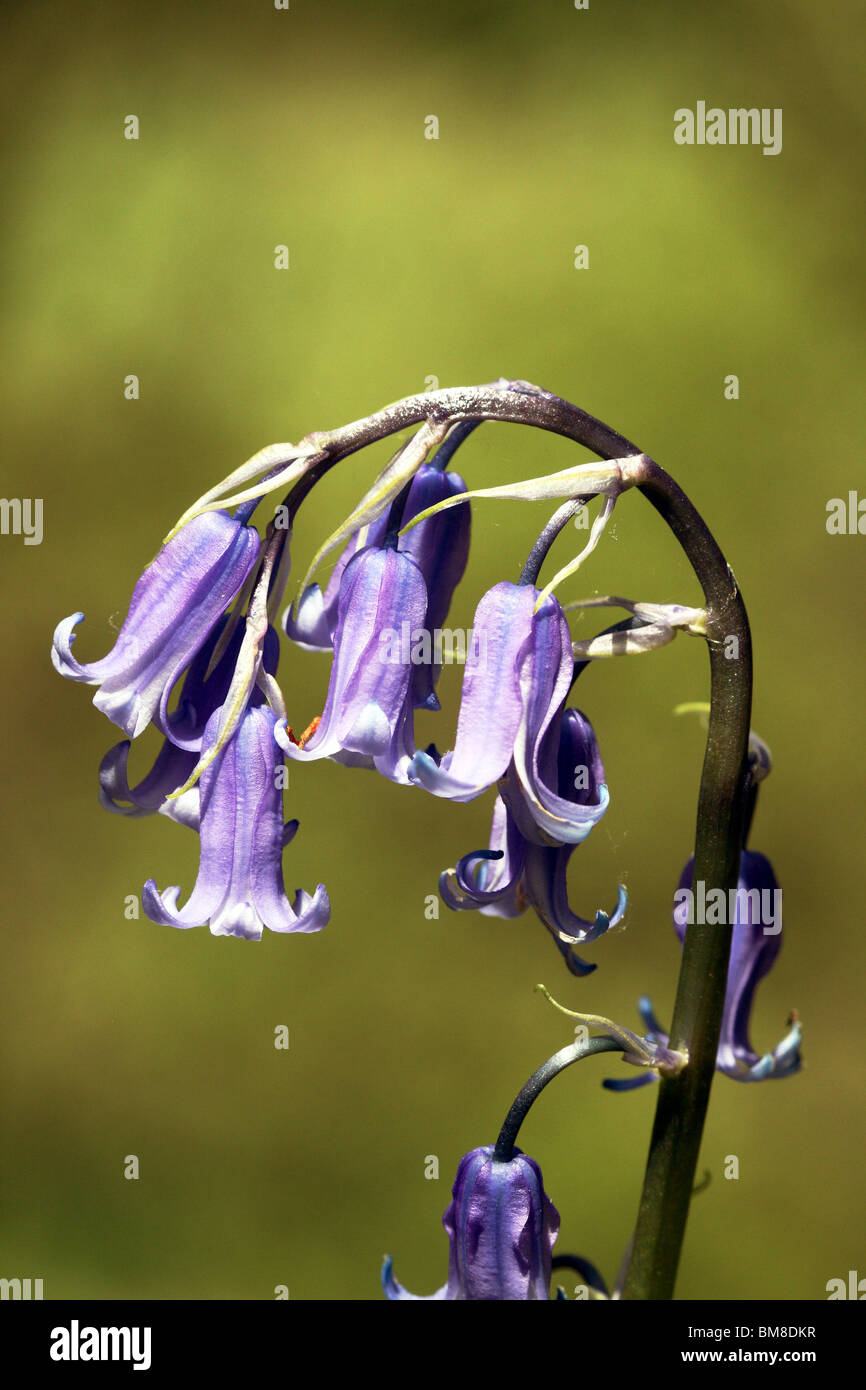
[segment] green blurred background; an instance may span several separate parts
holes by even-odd
[[[5,621],[2,1008],[6,1079],[2,1149],[2,1275],[44,1278],[46,1298],[273,1298],[377,1298],[384,1251],[409,1289],[429,1294],[446,1280],[447,1242],[439,1224],[460,1155],[493,1139],[515,1092],[532,1069],[571,1038],[570,1025],[531,991],[541,979],[566,1003],[633,1023],[641,991],[669,1021],[679,957],[668,910],[690,846],[702,749],[699,721],[673,717],[675,703],[707,698],[706,655],[690,638],[642,660],[599,665],[582,678],[578,700],[596,725],[613,793],[610,813],[572,862],[572,903],[586,915],[628,884],[628,923],[589,951],[600,970],[574,982],[538,922],[423,912],[440,870],[488,839],[490,797],[459,807],[326,763],[294,767],[286,811],[303,822],[285,861],[288,887],[328,884],[333,920],[319,936],[240,942],[124,918],[125,901],[150,876],[189,895],[197,868],[196,839],[160,817],[130,823],[99,810],[95,768],[118,734],[48,663],[51,630],[63,615],[86,612],[76,651],[89,660],[108,650],[138,575],[183,507],[264,444],[339,425],[423,389],[521,376],[561,393],[627,434],[677,476],[716,532],[748,600],[756,648],[755,724],[775,753],[751,842],[772,858],[785,893],[785,949],[757,998],[752,1039],[760,1051],[776,1045],[792,1005],[804,1018],[806,1070],[784,1083],[715,1085],[701,1162],[713,1179],[692,1210],[677,1294],[702,1299],[824,1299],[828,1279],[866,1268],[863,1211],[862,651],[864,538],[826,534],[826,502],[862,485],[862,6],[662,4],[378,6],[293,1],[289,11],[235,2],[218,6],[6,5],[5,186],[4,496],[44,498],[44,543],[0,536]],[[584,1253],[612,1279],[633,1225],[656,1093],[606,1094],[604,1058],[565,1074],[537,1104],[521,1135],[563,1217],[558,1250]],[[564,600],[602,593],[694,603],[700,594],[663,524],[636,494]],[[483,588],[514,574],[550,508],[479,502],[472,559],[451,619],[467,626]],[[463,448],[459,467],[477,487],[566,466],[582,456],[570,443],[518,427],[487,424]],[[784,108],[784,151],[675,146],[672,112],[697,103]],[[332,474],[300,513],[295,575],[387,457],[380,446]],[[285,649],[280,675],[296,727],[322,707],[328,661]],[[460,683],[454,668],[442,678],[443,713],[420,728],[447,747]],[[133,767],[143,772],[159,741],[146,735]],[[274,246],[289,245],[290,270],[274,269]],[[140,140],[122,138],[127,114],[140,117]],[[128,373],[140,376],[140,400],[123,399]],[[277,1025],[290,1027],[290,1051],[273,1048]],[[723,397],[728,373],[740,376],[740,400]],[[589,269],[573,268],[575,245],[589,246]],[[128,1154],[140,1158],[139,1181],[123,1178]],[[739,1181],[723,1178],[729,1154],[740,1158]],[[439,1181],[424,1178],[426,1156],[439,1157]],[[439,140],[424,139],[426,116],[439,117]]]

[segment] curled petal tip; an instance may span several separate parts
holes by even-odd
[[[320,883],[312,896],[301,889],[297,890],[292,905],[296,921],[290,927],[284,928],[277,926],[271,928],[276,931],[287,930],[303,933],[312,933],[321,930],[329,923],[331,911],[329,895],[324,885]]]
[[[659,1080],[658,1076],[653,1071],[649,1071],[634,1078],[620,1080],[608,1078],[603,1079],[601,1084],[603,1088],[615,1092],[623,1092],[637,1089]]]
[[[71,615],[57,624],[53,637],[51,652],[52,664],[60,674],[70,679],[87,683],[97,683],[99,678],[88,675],[86,667],[82,666],[74,657],[71,649],[75,636],[74,628],[84,620],[84,614],[79,612]]]
[[[99,784],[98,795],[101,806],[110,813],[123,815],[129,817],[139,817],[149,813],[148,809],[131,804],[127,773],[128,754],[131,744],[126,739],[108,751],[104,756],[99,766],[98,775]]]
[[[381,1282],[386,1298],[390,1300],[399,1300],[407,1297],[406,1291],[402,1287],[395,1279],[393,1273],[393,1257],[386,1255],[383,1260],[381,1275]]]
[[[625,885],[621,884],[618,887],[618,899],[617,906],[611,920],[611,925],[615,925],[621,920],[624,915],[628,905],[628,897]]]
[[[178,910],[179,886],[171,886],[160,893],[153,879],[148,879],[142,889],[142,906],[147,918],[159,925],[169,925],[180,929],[184,929],[203,924],[184,920]]]
[[[799,1051],[802,1043],[802,1026],[796,1021],[786,1036],[771,1053],[767,1053],[750,1066],[745,1066],[735,1058],[724,1060],[717,1068],[732,1079],[744,1082],[761,1081],[768,1079],[782,1079],[799,1071],[804,1063]]]
[[[557,946],[564,958],[566,965],[570,972],[577,977],[583,978],[592,973],[598,968],[596,963],[590,963],[577,956],[573,949],[561,942],[556,941]]]
[[[390,1301],[440,1301],[448,1297],[447,1286],[445,1286],[434,1294],[426,1297],[412,1294],[396,1281],[393,1275],[393,1258],[387,1254],[383,1261],[381,1280],[386,1299]]]

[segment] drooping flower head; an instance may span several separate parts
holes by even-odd
[[[452,1200],[442,1220],[450,1242],[448,1283],[428,1298],[435,1300],[546,1300],[550,1298],[551,1252],[559,1231],[560,1216],[545,1192],[539,1164],[515,1148],[509,1162],[496,1162],[492,1145],[474,1149],[462,1157],[452,1191]],[[386,1259],[382,1275],[385,1294],[389,1300],[408,1300],[420,1297],[407,1292],[393,1277],[391,1259]]]
[[[390,638],[405,620],[413,626],[423,626],[427,605],[427,590],[421,569],[416,559],[388,545],[363,549],[348,562],[341,580],[331,676],[324,710],[314,734],[300,748],[284,722],[277,724],[276,739],[290,758],[304,761],[327,757],[373,766],[392,780],[406,780],[405,771],[414,749],[412,742],[411,662],[396,658]]]
[[[440,896],[454,910],[478,909],[486,915],[513,918],[531,906],[548,929],[572,974],[585,975],[597,968],[577,957],[572,947],[591,943],[623,917],[626,906],[625,890],[620,888],[617,907],[611,915],[598,910],[593,921],[585,921],[572,911],[568,902],[567,867],[581,831],[587,832],[609,802],[596,738],[589,720],[577,709],[569,709],[557,720],[558,754],[555,769],[546,771],[549,782],[534,778],[536,793],[529,801],[523,793],[523,785],[511,766],[507,781],[508,803],[501,794],[495,801],[489,848],[464,856],[455,867],[440,876]],[[545,826],[551,825],[551,812],[572,834],[565,844],[551,844],[532,816],[540,805],[545,809]]]
[[[112,650],[98,662],[80,664],[72,654],[73,630],[84,614],[74,614],[56,626],[51,657],[59,673],[78,682],[99,686],[93,703],[131,738],[136,738],[152,719],[168,735],[168,702],[175,683],[209,637],[218,620],[238,594],[258,558],[260,547],[259,533],[226,513],[215,509],[192,520],[166,544],[135,585],[128,613]]]
[[[199,798],[197,821],[201,837],[201,860],[197,881],[190,899],[182,909],[178,908],[179,887],[158,891],[152,879],[143,886],[142,903],[147,916],[155,922],[185,929],[209,923],[212,935],[231,935],[259,941],[264,927],[277,933],[318,931],[327,923],[330,912],[328,894],[321,884],[313,897],[299,889],[291,905],[285,894],[281,854],[298,829],[297,820],[282,825],[282,759],[274,739],[275,715],[268,707],[249,704],[234,735],[203,773],[198,787],[186,796]],[[223,712],[219,708],[210,718],[204,732],[201,751],[204,756],[218,739]]]
[[[579,816],[575,815],[576,802],[565,808],[556,788],[560,720],[574,669],[568,625],[558,600],[551,594],[536,608],[540,595],[533,585],[503,581],[487,592],[478,603],[472,630],[473,638],[464,674],[455,746],[437,762],[430,752],[417,752],[408,771],[411,778],[436,795],[463,802],[472,799],[505,776],[513,760],[513,795],[523,797],[535,824],[553,843],[579,842],[605,809],[608,790],[599,783],[597,803],[593,808],[582,802]]]

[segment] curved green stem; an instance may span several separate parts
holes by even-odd
[[[672,1298],[716,1058],[725,996],[732,926],[693,924],[686,933],[669,1046],[689,1052],[689,1066],[661,1083],[632,1252],[623,1290],[623,1298],[664,1299]],[[698,804],[693,880],[727,892],[737,884],[749,783],[747,758],[752,686],[751,640],[747,615],[736,581],[708,528],[680,488],[658,466],[648,461],[641,490],[666,520],[685,551],[702,586],[707,606],[707,631],[711,684],[709,726]]]
[[[541,568],[551,546],[565,526],[585,504],[584,497],[577,497],[568,500],[559,507],[542,530],[535,542],[523,567],[518,581],[521,585],[530,584],[535,585]]]
[[[508,1162],[511,1158],[519,1130],[530,1108],[540,1093],[563,1069],[588,1056],[607,1051],[624,1051],[623,1043],[610,1036],[595,1036],[578,1041],[560,1050],[537,1069],[524,1085],[511,1107],[501,1129],[493,1154],[494,1162]]]

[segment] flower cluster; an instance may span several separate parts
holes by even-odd
[[[270,525],[264,543],[249,522],[256,502],[242,504],[234,514],[211,508],[185,518],[139,580],[115,645],[103,660],[81,665],[71,650],[80,613],[58,624],[51,655],[61,675],[97,686],[94,702],[128,737],[105,754],[99,770],[99,796],[106,810],[132,818],[160,812],[200,834],[200,867],[193,893],[181,908],[177,886],[160,891],[150,878],[141,899],[151,921],[183,928],[209,924],[211,933],[260,940],[264,930],[316,932],[328,922],[330,909],[325,886],[287,898],[281,859],[298,821],[283,822],[284,759],[307,762],[328,758],[461,803],[497,786],[490,849],[467,856],[441,879],[442,898],[451,907],[513,917],[532,905],[576,975],[594,969],[573,953],[574,944],[591,942],[621,917],[626,904],[622,889],[615,910],[584,921],[569,909],[565,875],[569,857],[607,809],[609,795],[593,729],[581,712],[565,708],[575,669],[569,626],[559,601],[530,582],[498,582],[478,602],[465,664],[455,746],[444,754],[415,747],[415,711],[440,709],[436,689],[444,658],[440,637],[469,556],[471,517],[463,477],[447,468],[454,446],[446,442],[430,462],[419,460],[406,484],[369,520],[349,531],[324,592],[313,582],[283,614],[283,629],[297,648],[329,652],[333,661],[324,709],[296,736],[276,679],[280,645],[270,619],[289,575],[289,526]],[[164,739],[150,772],[130,786],[129,747],[152,722]]]
[[[518,751],[511,760],[495,802],[489,848],[466,855],[440,878],[440,895],[453,910],[478,909],[484,914],[514,918],[531,906],[547,928],[572,974],[586,975],[597,967],[582,960],[573,949],[575,944],[590,944],[621,919],[626,907],[625,889],[620,886],[617,906],[611,915],[599,910],[593,922],[583,920],[569,908],[566,875],[571,854],[605,810],[610,799],[595,736],[589,721],[576,709],[559,709],[540,739],[535,740],[531,778],[522,779],[518,768],[526,769],[525,757]]]
[[[273,735],[276,719],[259,687],[252,684],[234,714],[230,702],[242,646],[242,629],[224,616],[256,569],[262,551],[259,535],[239,517],[212,510],[191,521],[168,542],[137,583],[128,612],[112,651],[100,661],[81,665],[72,654],[73,629],[83,614],[61,622],[54,635],[53,662],[62,675],[98,686],[93,702],[130,737],[107,753],[100,767],[100,799],[107,808],[133,817],[160,811],[200,832],[202,858],[196,887],[183,909],[177,907],[178,887],[159,893],[151,879],[143,888],[144,910],[153,921],[185,928],[210,923],[211,933],[260,940],[264,927],[276,932],[317,931],[329,921],[328,895],[321,884],[312,897],[300,890],[290,904],[283,883],[282,850],[297,828],[297,821],[284,826],[278,766],[282,761]],[[165,738],[152,770],[133,789],[128,785],[127,762],[130,744],[153,721]],[[261,658],[265,678],[275,673],[279,654],[275,632],[265,629]],[[197,785],[180,795],[197,766],[202,769]],[[169,713],[172,692],[183,676],[177,707]],[[231,739],[220,740],[231,713],[234,730]]]

